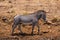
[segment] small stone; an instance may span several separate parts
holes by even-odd
[[[48,29],[52,28],[50,27],[52,26],[48,26]]]
[[[47,39],[50,40],[52,39]]]
[[[52,32],[52,30],[49,30],[49,32]]]
[[[34,32],[39,32],[35,30],[34,30]]]
[[[54,23],[57,22],[57,18],[55,18],[51,20],[53,24]]]
[[[42,32],[45,33],[49,33],[47,32]]]
[[[6,17],[3,17],[2,20],[3,22],[7,22],[8,21]]]
[[[12,3],[10,0],[9,3]]]
[[[50,31],[43,31],[43,33],[48,33]]]

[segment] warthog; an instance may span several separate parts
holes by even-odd
[[[19,32],[23,32],[21,30],[21,24],[26,23],[24,24],[28,23],[26,24],[31,23],[32,25],[32,30],[31,34],[33,34],[33,32],[35,25],[39,28],[38,29],[38,35],[40,30],[39,29],[40,28],[38,24],[39,19],[41,18],[46,22],[47,22],[46,17],[46,12],[43,10],[39,10],[35,12],[27,15],[17,15],[14,17],[14,21],[12,27],[12,33],[13,35],[14,29],[18,26],[16,25],[20,25],[18,27],[20,28],[17,28],[21,31]]]

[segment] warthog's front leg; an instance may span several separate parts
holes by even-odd
[[[31,34],[33,35],[33,31],[34,29],[35,23],[32,23],[32,30]]]
[[[39,24],[37,23],[38,31],[38,35],[40,31],[40,29]]]
[[[32,30],[31,34],[33,35],[34,25],[32,26]]]

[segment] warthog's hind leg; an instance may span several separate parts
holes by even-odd
[[[17,25],[13,24],[12,27],[12,33],[11,33],[13,36],[14,30],[15,29]]]
[[[21,29],[21,24],[18,25],[18,30],[22,33],[23,33]]]

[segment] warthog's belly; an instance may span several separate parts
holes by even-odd
[[[28,25],[31,26],[32,24],[32,22],[28,23],[20,23],[24,26]]]

